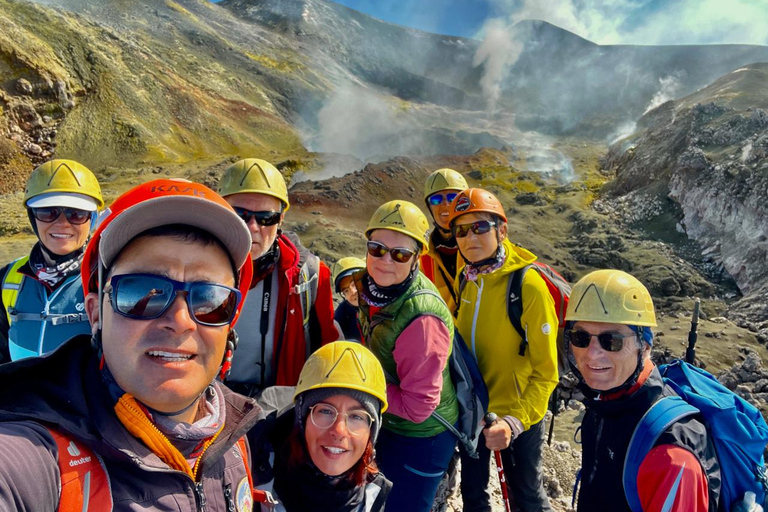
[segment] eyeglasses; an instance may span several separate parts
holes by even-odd
[[[566,336],[569,342],[574,346],[580,348],[588,348],[592,338],[596,337],[602,349],[611,352],[617,352],[622,349],[624,339],[636,336],[636,334],[627,335],[616,333],[605,332],[597,334],[593,334],[582,330],[574,330],[566,332]]]
[[[63,212],[69,222],[74,225],[82,225],[91,219],[92,212],[75,208],[63,207],[42,207],[40,208],[30,208],[35,219],[44,223],[52,223],[58,219]]]
[[[329,404],[321,403],[310,407],[310,419],[315,426],[321,429],[327,429],[333,426],[339,415],[338,409]],[[347,429],[352,435],[357,436],[362,435],[370,430],[372,425],[375,420],[369,413],[359,410],[355,410],[344,414]]]
[[[378,242],[370,241],[367,244],[367,251],[369,255],[376,258],[380,258],[389,253],[393,260],[398,263],[407,263],[416,253],[415,251],[405,248],[390,248]]]
[[[281,212],[267,211],[254,211],[239,207],[233,207],[237,215],[247,224],[251,219],[255,219],[256,223],[261,226],[271,226],[280,222]]]
[[[437,193],[432,195],[428,197],[429,204],[433,206],[437,206],[443,203],[444,201],[449,204],[454,200],[458,193],[454,192],[449,192],[445,194]]]
[[[467,236],[470,230],[477,235],[481,235],[489,232],[491,228],[496,226],[498,224],[493,221],[481,220],[483,221],[478,221],[468,224],[454,225],[452,228],[453,233],[456,238],[462,238]]]
[[[124,317],[141,320],[155,319],[163,315],[176,298],[178,292],[182,291],[186,293],[186,301],[190,314],[197,323],[208,326],[221,326],[231,323],[241,298],[241,292],[234,288],[219,284],[206,282],[180,282],[163,276],[152,274],[125,274],[113,276],[110,281],[111,289],[107,291],[113,310]]]

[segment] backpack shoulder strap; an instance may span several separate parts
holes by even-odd
[[[83,443],[74,440],[60,431],[48,428],[58,448],[58,460],[61,482],[61,490],[58,511],[109,512],[113,510],[113,501],[109,477],[102,460]]]
[[[29,261],[29,255],[17,259],[7,266],[7,270],[2,281],[2,302],[5,307],[9,325],[11,321],[11,312],[15,307],[18,296],[24,276],[18,269]]]
[[[320,262],[319,257],[313,254],[309,254],[306,260],[300,269],[300,276],[299,283],[293,287],[293,292],[300,295],[305,326],[309,319],[309,313],[314,302],[317,296]]]
[[[510,322],[520,336],[522,340],[518,354],[523,357],[528,344],[527,334],[522,324],[523,303],[522,294],[522,284],[526,273],[532,265],[527,265],[510,273],[507,292],[507,311]]]
[[[255,503],[265,503],[269,506],[273,506],[277,504],[277,502],[270,491],[256,488],[253,480],[253,476],[248,461],[248,451],[244,435],[243,437],[239,438],[236,444],[241,455],[251,491],[251,495]]]
[[[633,432],[626,455],[623,472],[623,486],[627,501],[634,512],[642,512],[637,485],[637,474],[641,464],[660,436],[675,423],[688,416],[698,414],[699,410],[686,402],[680,396],[666,396],[657,401],[644,415]]]

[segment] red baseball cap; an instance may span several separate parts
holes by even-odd
[[[181,179],[158,179],[134,187],[117,198],[103,214],[104,216],[87,245],[82,262],[81,275],[84,293],[97,292],[98,284],[95,278],[99,262],[106,269],[110,268],[118,254],[138,235],[151,228],[167,225],[182,224],[200,228],[217,238],[228,252],[239,272],[238,286],[244,296],[238,309],[238,314],[250,285],[252,274],[250,252],[252,241],[250,231],[231,206],[215,191],[201,184]]]

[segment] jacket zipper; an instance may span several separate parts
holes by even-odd
[[[231,491],[232,484],[226,484],[224,488],[224,493],[225,501],[227,509],[227,512],[236,512],[235,504],[232,498],[232,489]]]
[[[197,506],[197,510],[200,512],[206,512],[206,499],[203,488],[203,482],[195,482],[194,487]]]
[[[478,279],[480,283],[479,286],[476,281],[475,284],[478,288],[476,299],[474,316],[473,316],[471,340],[472,344],[472,353],[477,361],[476,342],[476,331],[478,316],[479,316],[483,287],[484,282],[480,276]]]

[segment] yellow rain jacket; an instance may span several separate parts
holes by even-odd
[[[544,281],[536,271],[526,272],[522,285],[523,314],[522,325],[528,335],[528,345],[523,356],[518,355],[522,339],[510,322],[507,311],[507,293],[510,274],[536,260],[535,255],[505,239],[503,245],[506,251],[506,258],[502,267],[490,273],[478,275],[476,281],[466,281],[461,294],[456,327],[475,356],[488,388],[490,397],[489,410],[501,416],[509,415],[518,418],[526,429],[542,420],[547,409],[549,397],[558,383],[556,339],[558,330],[558,321],[553,299]]]

